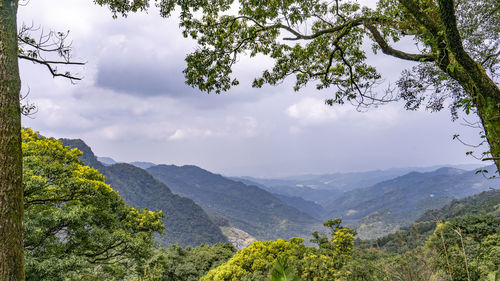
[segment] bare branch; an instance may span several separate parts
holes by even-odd
[[[63,73],[58,71],[56,65],[77,66],[85,65],[84,62],[73,61],[71,57],[71,43],[66,42],[69,32],[57,32],[51,31],[47,33],[34,25],[28,26],[23,24],[18,33],[19,50],[18,57],[20,59],[24,59],[38,64],[45,65],[49,70],[53,77],[62,77],[70,79],[71,81],[80,80],[83,78],[73,75],[68,70]],[[37,32],[36,39],[32,34],[33,32]]]
[[[53,77],[62,77],[67,78],[71,80],[82,80],[82,78],[71,75],[69,72],[63,73],[58,73],[56,68],[53,68],[51,64],[54,62],[48,61],[40,60],[30,57],[22,55],[17,56],[22,59],[24,59],[40,64],[45,65],[49,70]],[[62,64],[80,65],[84,65],[84,63],[61,62],[60,62],[56,62]]]

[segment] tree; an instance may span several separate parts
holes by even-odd
[[[60,141],[42,136],[30,129],[24,129],[22,133],[24,202],[25,216],[25,227],[24,246],[26,261],[26,280],[107,280],[118,279],[123,280],[125,275],[133,275],[152,254],[154,239],[153,233],[163,232],[162,213],[136,209],[125,204],[124,200],[105,182],[104,176],[93,168],[83,165],[79,158],[82,153],[78,150],[64,147]]]
[[[147,278],[143,280],[179,281],[197,281],[210,270],[215,268],[224,263],[234,255],[234,250],[233,246],[227,243],[217,243],[212,246],[207,244],[203,244],[195,248],[187,247],[183,249],[180,245],[175,244],[167,248],[161,248],[155,251],[154,255],[147,263],[144,269]]]
[[[17,18],[18,0],[0,0],[0,150],[0,280],[24,280],[23,231],[23,221],[24,217],[23,202],[22,168],[21,133],[21,117],[22,109],[20,105],[20,94],[21,82],[19,74],[18,58],[25,59],[46,66],[54,77],[64,77],[73,80],[80,79],[68,72],[58,72],[56,65],[81,64],[70,61],[70,49],[64,43],[65,33],[57,33],[41,34],[38,41],[30,36],[30,28],[22,27],[18,35],[17,24]],[[55,53],[59,59],[53,60],[43,57],[43,53]],[[136,11],[142,9],[133,5],[127,5],[128,11]],[[144,2],[135,1],[138,6]]]
[[[350,260],[354,243],[354,231],[348,228],[340,226],[341,219],[327,221],[324,225],[330,229],[330,237],[324,234],[313,233],[314,239],[310,240],[318,247],[308,247],[304,245],[302,238],[292,238],[288,241],[280,239],[272,241],[255,241],[248,247],[242,249],[225,263],[216,268],[209,271],[200,281],[227,281],[231,280],[262,281],[271,279],[283,280],[323,281],[336,280],[349,274],[340,270]]]
[[[0,280],[24,280],[23,231],[23,200],[22,177],[22,166],[20,109],[19,102],[20,81],[17,58],[18,47],[17,42],[17,26],[16,22],[17,6],[17,0],[1,0],[0,5],[0,132]]]
[[[500,266],[500,230],[500,217],[488,214],[467,214],[443,223],[438,224],[434,232],[427,241],[426,247],[436,251],[437,257],[434,262],[436,268],[440,269],[454,280],[495,280],[491,277],[498,273]]]
[[[218,1],[172,1],[162,0],[157,2],[163,16],[168,17],[177,5],[180,9],[180,22],[184,36],[197,40],[199,48],[186,57],[187,67],[184,71],[187,83],[204,91],[220,93],[238,84],[238,80],[231,76],[233,66],[241,55],[265,55],[274,60],[274,66],[253,81],[253,87],[261,87],[265,84],[276,85],[289,76],[295,76],[295,91],[313,82],[318,90],[333,88],[332,97],[325,101],[329,104],[351,102],[358,106],[375,105],[402,99],[407,109],[413,110],[423,106],[433,111],[442,110],[446,100],[450,100],[452,113],[456,119],[458,108],[477,113],[490,148],[488,160],[493,160],[500,169],[500,90],[497,84],[500,52],[498,0],[465,1],[467,0],[379,0],[375,9],[361,6],[354,1],[343,0],[327,1],[322,0]],[[375,53],[380,51],[391,57],[416,63],[412,69],[404,71],[394,87],[383,91],[377,91],[376,87],[382,80],[376,68],[368,64],[365,49],[362,45],[365,39],[370,39]],[[100,4],[108,3],[114,12],[126,14],[127,7],[142,1],[96,0]],[[412,38],[419,49],[413,53],[397,49],[393,43],[404,37]],[[147,6],[147,2],[140,5]]]

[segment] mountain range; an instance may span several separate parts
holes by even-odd
[[[126,203],[135,207],[162,210],[165,215],[164,222],[167,235],[157,238],[165,245],[178,243],[184,246],[188,245],[195,246],[204,243],[228,242],[227,237],[222,234],[220,227],[227,233],[235,233],[247,235],[263,240],[267,239],[288,238],[296,236],[307,236],[316,229],[320,227],[320,222],[307,214],[283,202],[274,195],[256,186],[248,185],[210,172],[195,166],[188,166],[158,165],[148,162],[119,163],[108,157],[96,157],[90,148],[81,140],[62,139],[63,145],[80,149],[83,153],[81,159],[86,165],[94,167],[106,176],[106,181],[125,199]]]
[[[83,153],[80,159],[87,165],[95,168],[106,177],[106,181],[131,206],[142,208],[147,208],[153,210],[161,210],[165,216],[163,220],[166,234],[157,238],[165,246],[172,244],[177,243],[183,246],[196,246],[205,243],[211,244],[228,241],[219,228],[209,217],[207,213],[192,200],[172,193],[166,185],[152,177],[149,173],[142,169],[130,164],[124,163],[108,164],[107,166],[99,162],[89,146],[88,146],[81,140],[60,139],[64,145],[74,148],[78,148]]]
[[[299,236],[308,237],[311,232],[320,228],[320,221],[341,217],[345,223],[357,230],[360,238],[371,239],[383,236],[409,225],[427,210],[441,207],[453,200],[463,198],[486,190],[500,187],[499,179],[489,179],[482,174],[457,168],[443,167],[406,168],[375,171],[298,176],[274,179],[266,179],[247,177],[230,178],[215,174],[196,166],[157,165],[150,162],[119,163],[108,157],[98,158],[107,165],[101,163],[81,140],[63,140],[68,144],[78,147],[84,152],[82,159],[85,163],[96,168],[104,174],[109,182],[129,204],[143,208],[162,209],[167,215],[165,222],[170,238],[163,238],[166,243],[180,243],[186,245],[227,241],[218,228],[224,229],[225,233],[247,233],[238,237],[254,237],[261,240]],[[200,232],[205,227],[208,234]],[[186,227],[196,230],[186,231]],[[489,170],[495,170],[493,165]],[[184,225],[184,220],[189,226]]]
[[[412,172],[396,178],[378,183],[372,186],[349,191],[326,202],[323,205],[327,212],[325,217],[342,217],[344,221],[351,224],[358,232],[359,238],[375,238],[395,231],[401,227],[410,224],[428,209],[440,208],[454,199],[459,199],[479,193],[486,190],[500,188],[500,182],[499,178],[491,179],[480,173],[453,168],[441,168],[431,172]],[[491,166],[485,168],[494,171],[495,167]]]
[[[500,216],[500,189],[483,191],[479,194],[457,200],[455,199],[440,208],[429,210],[425,212],[409,226],[402,228],[396,232],[387,235],[374,240],[357,240],[356,243],[363,248],[375,247],[393,253],[402,253],[423,244],[426,240],[434,231],[436,227],[436,222],[449,220],[460,216],[471,215],[490,214],[496,216]]]
[[[155,165],[147,169],[153,176],[170,187],[173,192],[192,199],[210,214],[222,217],[228,220],[231,225],[241,229],[260,240],[283,238],[287,239],[295,236],[308,236],[315,229],[319,227],[320,222],[307,214],[285,203],[269,192],[254,185],[248,185],[210,172],[196,166]]]
[[[396,231],[400,228],[411,224],[416,218],[427,210],[441,207],[454,199],[459,199],[493,188],[500,188],[500,179],[489,179],[487,174],[476,174],[477,169],[469,171],[457,168],[478,168],[478,165],[458,165],[454,167],[434,167],[406,168],[343,174],[307,175],[273,179],[266,179],[247,177],[234,178],[246,183],[256,185],[275,194],[281,200],[314,217],[321,220],[327,220],[333,218],[342,218],[344,222],[358,231],[358,238],[369,239],[379,237]],[[483,168],[489,170],[491,175],[496,170],[494,166]]]

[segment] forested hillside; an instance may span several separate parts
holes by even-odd
[[[316,228],[319,222],[310,216],[284,203],[270,193],[256,186],[246,185],[212,173],[195,166],[156,165],[147,169],[154,177],[168,185],[174,192],[192,199],[203,207],[208,213],[225,218],[234,226],[241,229],[259,239],[265,239],[288,238],[296,236],[308,236],[312,229]]]
[[[174,194],[171,191],[165,184],[155,179],[146,171],[130,164],[122,163],[115,164],[108,166],[101,164],[97,159],[90,148],[81,140],[76,140],[62,139],[63,144],[70,147],[77,148],[83,152],[81,158],[84,163],[95,168],[105,175],[107,183],[111,185],[129,205],[152,210],[161,210],[165,216],[163,219],[167,235],[161,236],[157,238],[165,246],[177,243],[183,246],[191,245],[196,246],[204,243],[213,244],[219,242],[227,242],[226,237],[222,233],[218,226],[213,223],[203,209],[190,199]]]
[[[372,240],[368,240],[358,241],[359,246],[364,248],[369,247],[376,247],[392,253],[402,253],[422,245],[425,241],[435,230],[437,223],[449,220],[459,216],[472,215],[491,214],[495,216],[500,216],[500,189],[481,192],[483,193],[453,201],[438,209],[428,210],[423,214],[410,226],[404,227],[394,233]]]
[[[396,231],[399,227],[409,225],[424,212],[429,209],[439,208],[454,199],[459,199],[493,188],[500,187],[500,179],[490,179],[486,176],[472,171],[468,171],[452,168],[442,168],[435,171],[423,173],[413,172],[397,178],[379,183],[370,187],[351,191],[333,199],[323,206],[329,211],[325,217],[342,217],[346,223],[351,224],[358,230],[360,238],[375,238]],[[490,167],[491,171],[495,167]]]

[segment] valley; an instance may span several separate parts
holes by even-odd
[[[395,232],[409,225],[428,210],[440,208],[453,200],[460,199],[488,190],[500,188],[500,179],[488,179],[487,174],[451,167],[434,167],[406,168],[364,172],[298,176],[282,178],[227,177],[213,173],[196,166],[159,165],[147,162],[118,163],[109,157],[97,158],[82,140],[63,140],[63,144],[78,148],[84,152],[82,159],[85,164],[95,167],[105,175],[108,181],[128,203],[134,206],[164,211],[167,236],[158,238],[165,246],[174,243],[194,246],[204,243],[231,241],[237,247],[248,245],[248,241],[298,237],[309,239],[311,233],[321,228],[321,222],[329,219],[342,218],[344,223],[356,230],[360,239],[375,239]],[[494,166],[482,168],[494,174]]]

